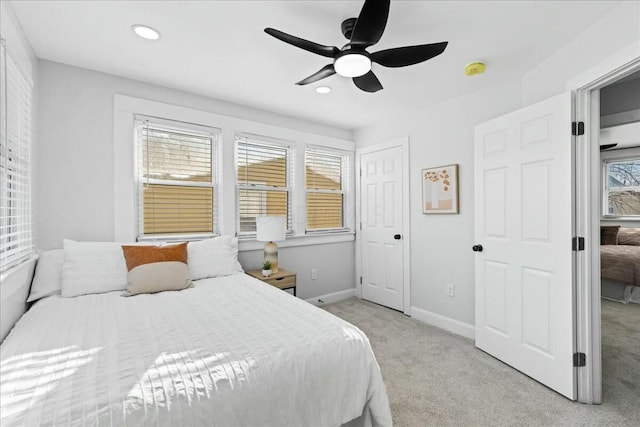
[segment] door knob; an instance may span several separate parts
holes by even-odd
[[[402,236],[399,234],[395,234],[394,237],[395,240],[400,240]]]
[[[483,246],[481,245],[474,245],[472,248],[473,251],[476,252],[482,252],[483,250]]]

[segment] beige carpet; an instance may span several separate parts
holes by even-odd
[[[603,381],[604,403],[600,405],[588,405],[572,402],[474,347],[473,341],[412,319],[398,312],[354,298],[325,306],[326,310],[359,327],[368,335],[382,371],[390,401],[395,426],[489,426],[512,425],[542,426],[555,425],[604,426],[640,426],[640,304],[626,305],[603,300]]]

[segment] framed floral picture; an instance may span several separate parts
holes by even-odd
[[[428,214],[459,213],[458,198],[458,164],[423,169],[422,174],[423,214]]]

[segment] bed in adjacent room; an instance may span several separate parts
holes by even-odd
[[[197,280],[184,290],[124,297],[122,290],[65,297],[65,290],[42,298],[24,315],[1,345],[1,425],[19,425],[200,425],[245,426],[294,425],[298,426],[391,425],[389,405],[380,371],[367,338],[358,328],[316,307],[240,272]],[[36,272],[36,279],[43,279],[43,271]],[[48,268],[50,274],[55,274],[55,268]]]
[[[640,303],[640,228],[621,228],[617,226],[602,226],[601,231],[601,292],[603,297],[609,299],[625,303]]]

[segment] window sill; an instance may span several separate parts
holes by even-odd
[[[602,218],[601,216],[601,221],[624,222],[640,222],[640,216],[603,216]]]
[[[338,233],[316,234],[312,235],[292,236],[283,241],[277,243],[278,247],[281,248],[305,246],[325,244],[355,241],[355,232],[351,231],[350,232]],[[248,239],[246,240],[239,240],[239,251],[263,250],[266,242],[257,241],[254,239]]]
[[[16,263],[5,269],[0,271],[0,282],[5,283],[9,277],[15,274],[29,264],[35,262],[39,257],[38,253],[34,251],[33,253]]]

